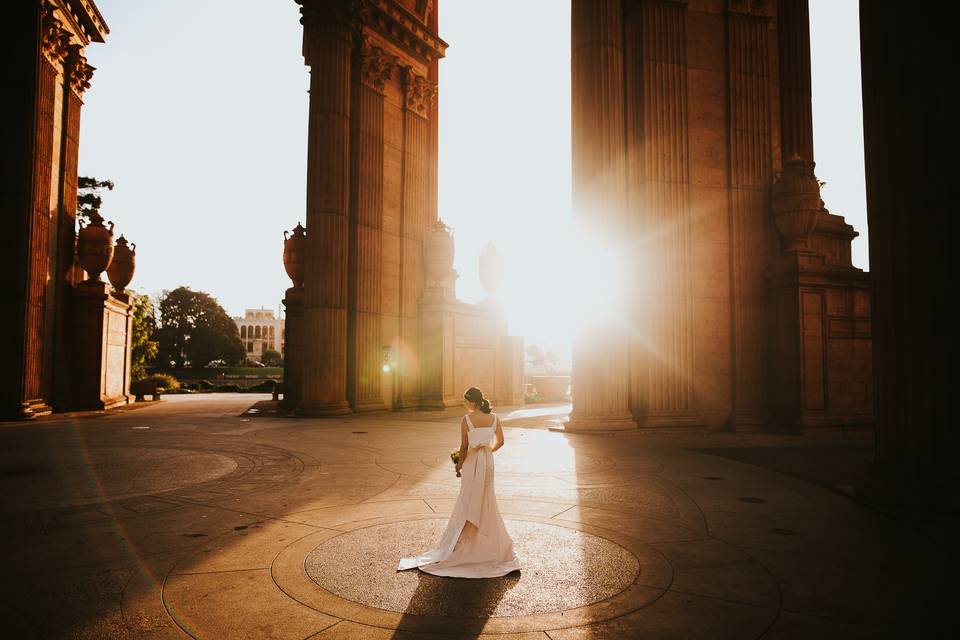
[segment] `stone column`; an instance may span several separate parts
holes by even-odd
[[[51,186],[54,145],[54,121],[57,81],[70,37],[54,14],[53,8],[39,3],[18,3],[4,9],[6,19],[17,28],[4,40],[4,70],[0,83],[4,95],[1,127],[3,144],[1,176],[5,186],[0,204],[5,224],[0,276],[9,308],[3,320],[3,345],[0,349],[7,372],[0,397],[0,416],[26,419],[50,411],[43,383],[47,272],[50,255],[49,238]]]
[[[398,377],[399,383],[399,408],[413,408],[419,406],[421,374],[417,355],[419,351],[418,302],[424,287],[423,252],[423,241],[430,217],[430,155],[431,129],[428,115],[437,91],[437,86],[409,67],[404,71],[403,169],[402,176],[401,265],[400,334],[401,348]]]
[[[634,3],[627,15],[627,128],[630,153],[629,212],[629,236],[633,239],[634,287],[631,291],[631,320],[638,317],[640,330],[630,336],[632,405],[634,414],[642,417],[644,426],[686,426],[702,424],[695,408],[693,346],[693,313],[691,261],[691,227],[689,205],[689,172],[686,39],[687,2],[681,0],[643,1]]]
[[[348,397],[355,412],[386,409],[381,392],[381,269],[384,177],[384,91],[395,67],[395,58],[367,39],[359,52],[357,70],[360,81],[356,83],[352,137],[353,163],[350,232],[350,278],[348,334],[349,338],[348,379]]]
[[[299,0],[304,28],[304,57],[311,70],[307,173],[307,237],[305,254],[303,396],[299,411],[308,415],[342,415],[350,412],[346,394],[347,366],[347,337],[350,127],[351,62],[356,19],[354,4],[348,0]]]
[[[765,273],[773,240],[770,228],[770,184],[772,172],[770,109],[770,53],[768,31],[770,19],[763,4],[742,0],[728,0],[727,41],[729,120],[729,212],[732,344],[732,413],[730,422],[736,429],[756,430],[766,423],[765,393],[766,379],[766,362]]]
[[[625,207],[626,183],[625,168],[622,9],[620,0],[572,0],[572,131],[573,205],[574,221],[584,239],[622,259],[625,233]],[[624,330],[625,291],[617,291],[611,306],[580,330],[574,341],[573,362],[573,412],[566,428],[572,431],[628,429],[635,426],[629,407],[626,337]],[[610,274],[611,280],[623,277],[622,266],[616,266],[620,273]],[[576,305],[578,292],[572,292],[571,304]]]
[[[80,47],[73,45],[67,58],[60,122],[62,130],[59,148],[59,175],[57,181],[57,229],[52,229],[51,244],[50,282],[48,288],[50,315],[48,347],[52,343],[48,366],[51,370],[54,402],[56,406],[73,406],[68,360],[71,333],[76,330],[69,309],[71,292],[80,281],[75,265],[76,219],[80,124],[80,116],[84,93],[90,86],[93,69],[87,62]]]
[[[952,297],[956,204],[955,150],[946,140],[956,120],[951,92],[955,50],[954,22],[941,6],[875,2],[860,3],[860,25],[865,155],[872,303],[876,457],[865,481],[857,488],[861,498],[898,506],[957,512],[960,508],[960,466],[956,462],[960,441],[952,384],[948,384],[948,370],[954,363],[951,345],[955,316],[947,299]]]
[[[812,103],[810,57],[810,36],[808,0],[777,0],[777,21],[779,65],[781,148],[784,159],[797,155],[809,164],[814,161],[812,122]]]

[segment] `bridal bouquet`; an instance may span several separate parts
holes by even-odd
[[[458,449],[451,452],[450,456],[452,460],[455,465],[459,463],[460,455],[460,450]],[[461,478],[461,473],[457,470],[456,476]]]

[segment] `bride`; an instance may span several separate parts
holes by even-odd
[[[462,474],[460,491],[445,531],[437,548],[417,556],[401,559],[397,570],[417,568],[434,575],[451,577],[482,578],[502,576],[521,568],[513,550],[513,542],[506,529],[498,507],[494,489],[494,452],[505,444],[499,416],[491,411],[490,404],[477,387],[471,387],[464,393],[464,404],[468,412],[461,421],[461,441],[459,461],[455,470]]]

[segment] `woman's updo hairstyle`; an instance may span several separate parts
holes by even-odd
[[[491,406],[489,400],[483,397],[482,391],[475,387],[470,387],[464,394],[464,399],[475,404],[480,411],[487,414],[491,413]]]

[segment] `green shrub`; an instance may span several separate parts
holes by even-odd
[[[224,385],[220,385],[214,389],[218,392],[239,392],[244,391],[238,385],[234,384],[226,384]]]
[[[252,386],[246,390],[250,392],[267,393],[272,393],[276,384],[276,382],[272,380],[266,380],[262,382]]]
[[[198,388],[198,389],[202,390],[207,391],[213,390],[217,385],[205,379],[201,379],[196,383]]]
[[[179,381],[172,375],[164,373],[156,373],[144,378],[144,381],[151,382],[156,382],[159,387],[169,392],[174,392],[179,390],[181,386]]]

